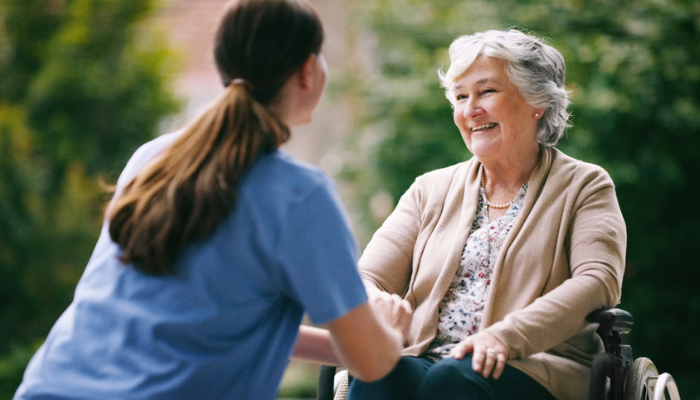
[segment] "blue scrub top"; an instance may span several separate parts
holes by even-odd
[[[337,318],[367,301],[367,297],[357,271],[358,250],[344,210],[332,181],[319,169],[300,163],[281,150],[260,156],[240,183],[236,207],[212,236],[188,246],[175,264],[175,276],[149,276],[117,260],[121,248],[111,240],[105,223],[93,254],[77,287],[73,302],[55,324],[43,345],[31,360],[15,399],[256,399],[274,399],[294,344],[302,317],[306,311],[314,323],[324,324]],[[176,139],[178,134],[168,134],[149,142],[136,152],[119,178],[117,193],[150,160]]]

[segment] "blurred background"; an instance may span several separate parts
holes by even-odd
[[[700,0],[378,0],[363,2],[344,0],[311,0],[324,19],[327,33],[325,50],[331,73],[330,85],[311,125],[296,130],[285,148],[301,159],[320,166],[335,179],[351,215],[361,249],[415,178],[430,170],[460,162],[470,157],[452,121],[450,106],[439,87],[436,70],[448,64],[447,47],[457,36],[483,30],[516,27],[545,38],[566,57],[568,86],[572,93],[573,127],[557,146],[571,156],[603,166],[612,175],[629,232],[626,274],[621,307],[635,315],[635,327],[627,339],[637,356],[650,357],[660,370],[673,373],[684,399],[700,399],[700,346],[694,338],[700,333],[699,195],[700,157]],[[0,0],[0,399],[11,399],[28,361],[70,300],[97,238],[106,200],[102,184],[114,183],[129,156],[142,142],[180,127],[210,104],[221,90],[210,55],[212,33],[225,0]],[[292,362],[281,386],[280,398],[315,398],[317,366]]]

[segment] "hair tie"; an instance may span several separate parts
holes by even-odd
[[[253,90],[253,86],[250,82],[245,79],[241,78],[236,78],[231,81],[231,85],[235,85],[244,87],[248,92],[252,92]]]

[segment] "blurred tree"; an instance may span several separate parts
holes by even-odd
[[[113,182],[129,156],[138,145],[156,135],[159,122],[167,115],[175,111],[179,104],[168,90],[177,68],[176,59],[159,35],[143,22],[154,9],[155,0],[0,0],[0,155],[0,397],[9,398],[16,388],[29,356],[67,305],[99,232],[105,198],[98,182],[98,176]]]
[[[452,121],[451,109],[439,86],[436,69],[449,63],[446,50],[452,40],[460,35],[488,29],[505,29],[514,26],[551,39],[550,43],[563,53],[568,65],[567,82],[573,93],[574,126],[558,146],[569,155],[605,166],[616,183],[621,207],[628,225],[629,238],[622,306],[634,313],[637,327],[629,338],[637,356],[650,356],[660,369],[673,373],[685,398],[700,398],[700,349],[693,340],[699,329],[700,302],[695,285],[700,281],[700,271],[694,250],[699,242],[700,216],[692,211],[692,202],[699,197],[697,179],[700,169],[700,2],[689,0],[582,1],[572,0],[507,0],[496,2],[473,0],[379,0],[357,12],[377,36],[375,55],[377,69],[364,86],[367,123],[360,127],[367,139],[358,142],[367,158],[348,163],[347,176],[361,186],[368,205],[377,195],[388,192],[396,200],[420,173],[470,157]],[[369,222],[375,228],[382,218]]]

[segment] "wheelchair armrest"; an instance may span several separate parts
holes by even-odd
[[[633,324],[633,318],[631,314],[624,310],[616,308],[610,309],[601,309],[593,312],[587,316],[587,321],[593,323],[597,323],[601,325],[601,327],[609,327],[611,330],[620,334],[626,334],[630,332]]]
[[[317,400],[333,400],[334,396],[334,378],[336,371],[336,367],[333,366],[321,365],[320,368]]]
[[[623,344],[621,335],[629,333],[633,322],[632,314],[622,309],[613,308],[596,310],[587,316],[587,322],[599,324],[596,332],[602,340],[605,353],[597,354],[593,360],[591,376],[590,399],[601,399],[605,398],[616,399],[629,398],[623,397],[626,383],[634,360],[631,346]],[[609,397],[604,397],[607,390]]]

